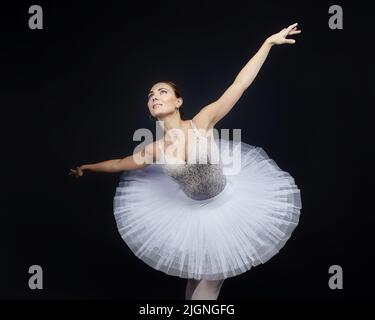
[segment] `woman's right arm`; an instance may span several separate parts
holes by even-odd
[[[154,162],[157,157],[157,150],[155,142],[153,142],[137,153],[128,156],[121,159],[113,159],[91,164],[84,164],[75,168],[77,170],[71,169],[69,175],[75,175],[77,178],[83,175],[84,171],[89,171],[111,173],[115,173],[123,171],[133,170],[142,168]]]

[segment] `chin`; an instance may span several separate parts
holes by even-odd
[[[159,113],[155,113],[154,116],[155,118],[164,116],[167,114],[163,112],[157,112]]]

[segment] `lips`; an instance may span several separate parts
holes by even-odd
[[[153,109],[154,108],[157,106],[161,106],[161,104],[159,103],[157,103],[153,105]]]

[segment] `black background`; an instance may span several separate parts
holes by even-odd
[[[204,106],[219,97],[268,36],[297,21],[302,31],[294,45],[274,46],[256,79],[227,117],[218,123],[217,128],[241,128],[243,141],[261,147],[285,170],[292,174],[302,193],[303,208],[299,225],[283,250],[265,264],[225,281],[219,299],[319,299],[374,298],[373,208],[366,203],[373,199],[366,194],[366,181],[372,168],[369,157],[372,146],[369,134],[374,96],[369,77],[374,73],[374,62],[370,57],[373,35],[370,29],[371,13],[366,4],[337,1],[317,4],[312,2],[230,1],[143,2],[107,1],[101,3],[64,1],[25,1],[2,8],[1,115],[2,165],[1,238],[1,299],[183,299],[186,280],[169,276],[151,268],[133,255],[118,233],[112,211],[112,202],[119,174],[89,173],[79,180],[68,176],[69,169],[81,164],[123,157],[131,153],[139,142],[132,142],[133,131],[144,126],[156,132],[154,123],[149,120],[146,96],[152,84],[162,79],[168,79],[178,83],[184,98],[185,118],[190,119]],[[344,30],[331,30],[328,26],[328,7],[334,4],[342,5],[344,13]],[[42,266],[44,273],[44,289],[33,291],[28,288],[28,268],[35,264]],[[337,264],[343,267],[344,274],[344,290],[328,289],[328,267]],[[28,8],[34,4],[42,5],[44,14],[44,30],[30,30]]]

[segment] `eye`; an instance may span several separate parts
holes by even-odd
[[[167,93],[167,90],[163,89],[159,91],[162,93]],[[148,97],[148,101],[150,99],[153,94],[150,94]]]

